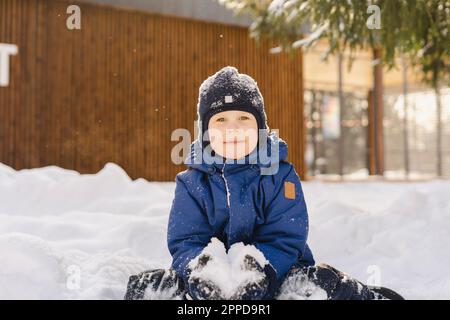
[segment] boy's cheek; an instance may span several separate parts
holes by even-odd
[[[219,143],[223,141],[223,134],[220,130],[216,129],[209,129],[208,132],[210,140],[210,142],[212,142]]]

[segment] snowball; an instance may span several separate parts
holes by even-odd
[[[248,254],[252,255],[263,268],[268,263],[264,256],[257,248],[252,245],[245,245],[241,243],[232,244],[227,254],[224,244],[216,238],[212,238],[210,242],[204,249],[200,255],[195,258],[189,263],[189,267],[193,269],[191,276],[210,281],[217,285],[224,297],[229,297],[235,293],[238,288],[247,283],[259,281],[265,275],[256,271],[246,270],[243,265],[244,257]],[[200,257],[203,253],[211,255],[211,260],[207,263],[205,267],[200,270],[194,269],[197,264]]]

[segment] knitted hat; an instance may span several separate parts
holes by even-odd
[[[267,119],[264,107],[264,101],[255,80],[246,74],[240,74],[236,68],[231,66],[226,66],[205,80],[201,85],[199,89],[199,96],[197,108],[199,134],[198,139],[202,142],[203,134],[208,128],[209,121],[212,116],[220,112],[234,110],[246,111],[254,115],[258,125],[258,129],[264,129],[268,130]],[[210,142],[206,140],[202,144],[204,148]]]

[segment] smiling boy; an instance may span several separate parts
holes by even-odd
[[[199,135],[191,145],[191,151],[184,161],[188,169],[177,174],[175,194],[169,216],[167,238],[168,247],[173,259],[170,270],[154,270],[130,279],[129,288],[136,288],[127,298],[138,298],[143,296],[147,285],[151,285],[151,292],[189,299],[272,299],[276,297],[289,298],[291,291],[306,298],[313,296],[328,299],[373,299],[378,297],[369,287],[326,264],[316,265],[311,251],[307,243],[308,231],[308,213],[299,177],[293,166],[287,159],[287,144],[274,131],[270,132],[264,107],[264,101],[255,81],[247,75],[238,73],[236,68],[228,66],[206,79],[200,87],[197,110],[199,129]]]

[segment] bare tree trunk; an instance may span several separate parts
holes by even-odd
[[[341,177],[343,177],[344,172],[343,168],[344,164],[344,132],[342,123],[343,119],[344,106],[343,83],[343,74],[342,67],[343,61],[341,52],[338,55],[338,84],[339,106],[339,125],[340,131],[338,147],[339,148],[338,153],[338,172]]]
[[[373,80],[374,86],[372,92],[369,114],[369,118],[370,142],[369,146],[370,150],[370,167],[371,174],[380,175],[384,175],[384,144],[383,137],[384,139],[383,128],[383,74],[381,56],[381,49],[373,49]]]
[[[442,112],[441,95],[439,85],[437,84],[434,89],[435,91],[436,102],[437,114],[437,127],[436,131],[437,139],[436,138],[437,146],[436,144],[437,152],[437,175],[438,177],[442,177],[443,173],[442,166]]]
[[[408,84],[407,73],[408,69],[407,62],[402,58],[403,68],[403,87],[404,109],[403,129],[404,141],[404,154],[405,178],[409,178],[410,167],[409,158],[409,153],[408,122]]]
[[[328,164],[323,161],[324,160],[326,156],[325,151],[325,143],[323,123],[323,104],[324,94],[321,90],[318,100],[316,96],[316,98],[318,102],[318,108],[319,122],[320,130],[318,130],[319,135],[318,144],[318,150],[319,158],[321,159],[319,169],[321,174],[328,172]]]
[[[312,125],[311,132],[311,136],[313,148],[313,152],[312,173],[314,177],[316,175],[317,163],[317,133],[316,122],[314,116],[317,110],[317,106],[316,91],[312,89],[312,98],[311,109],[311,113],[310,117]]]

